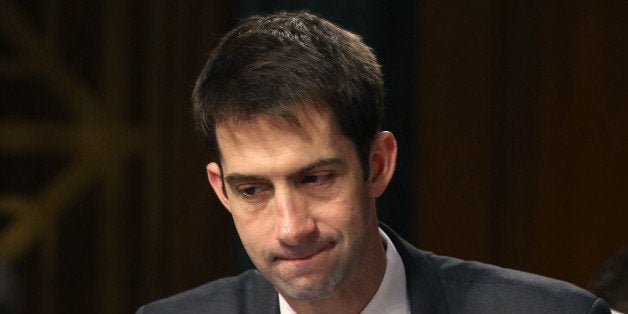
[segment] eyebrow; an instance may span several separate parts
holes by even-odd
[[[337,166],[345,166],[346,164],[345,160],[344,160],[340,158],[333,157],[335,158],[326,158],[318,160],[307,165],[299,169],[289,176],[290,177],[297,177],[302,175],[305,173],[313,170],[320,167],[328,166],[332,165]]]
[[[300,168],[294,172],[288,175],[289,178],[293,178],[301,176],[305,173],[321,167],[333,165],[339,166],[343,166],[347,164],[345,160],[335,157],[330,158],[325,158],[317,160],[305,166]],[[230,185],[233,185],[239,182],[262,181],[268,181],[268,179],[264,177],[255,175],[251,175],[238,173],[231,173],[224,178],[225,182]]]

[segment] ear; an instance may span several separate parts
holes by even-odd
[[[217,196],[225,208],[230,211],[230,203],[228,198],[226,194],[226,190],[224,186],[224,182],[222,176],[220,167],[217,163],[213,162],[207,165],[206,169],[209,182]]]
[[[393,134],[387,131],[383,131],[378,133],[373,141],[369,158],[370,171],[369,176],[369,194],[372,198],[376,198],[382,195],[390,181],[393,175],[396,163],[397,151],[397,143]]]

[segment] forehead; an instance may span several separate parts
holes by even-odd
[[[313,103],[302,103],[304,104],[291,106],[293,109],[279,108],[277,112],[272,114],[261,113],[254,115],[235,116],[231,118],[224,119],[216,124],[216,136],[219,141],[222,138],[223,143],[227,142],[227,138],[234,140],[228,137],[234,134],[242,136],[251,134],[247,134],[249,130],[254,129],[258,131],[265,131],[257,135],[264,136],[271,133],[282,134],[280,133],[305,135],[311,130],[319,130],[326,129],[335,131],[339,129],[331,115],[324,107]]]
[[[298,124],[276,116],[260,116],[245,122],[235,122],[223,123],[216,128],[216,136],[220,152],[222,165],[225,172],[234,171],[241,171],[273,166],[277,169],[280,165],[285,167],[292,166],[297,167],[301,164],[319,158],[331,158],[346,153],[347,146],[352,148],[349,140],[339,132],[335,123],[327,113],[311,112],[307,114],[298,115]]]

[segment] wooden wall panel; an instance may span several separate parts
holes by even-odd
[[[626,59],[622,54],[628,51],[626,43],[619,38],[628,36],[618,12],[628,10],[628,5],[618,2],[598,3],[578,2],[570,11],[570,20],[561,19],[565,8],[557,6],[547,6],[544,11],[544,20],[547,31],[542,34],[545,67],[551,70],[543,77],[542,93],[538,100],[542,106],[540,131],[543,135],[538,193],[539,207],[547,210],[540,212],[539,221],[545,222],[538,226],[536,231],[542,235],[544,242],[539,254],[562,256],[556,263],[538,263],[533,266],[543,272],[567,279],[573,278],[578,284],[586,284],[606,258],[618,251],[620,246],[628,245],[628,200],[625,196],[628,189],[628,167],[625,162],[628,158],[628,82],[626,78]],[[623,69],[624,76],[617,75]]]
[[[418,29],[420,34],[418,104],[419,119],[418,202],[416,241],[420,246],[441,253],[489,262],[559,278],[585,287],[603,261],[628,243],[628,205],[625,195],[628,190],[628,125],[626,65],[626,30],[620,14],[628,9],[625,1],[559,3],[555,2],[506,2],[485,0],[468,3],[423,1]]]
[[[490,255],[490,177],[489,146],[492,55],[490,47],[491,41],[490,5],[487,1],[443,2],[421,2],[419,9],[419,76],[417,116],[417,183],[418,207],[416,236],[422,248],[465,258],[489,259]]]
[[[193,82],[207,55],[232,16],[230,5],[222,1],[159,1],[64,0],[31,2],[0,0],[0,184],[0,259],[11,266],[20,281],[24,313],[130,313],[142,304],[229,274],[233,263],[232,241],[229,217],[214,200],[204,173],[206,148],[193,130],[189,98]]]

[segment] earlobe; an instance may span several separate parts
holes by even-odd
[[[217,163],[213,162],[206,165],[206,170],[209,182],[217,196],[223,205],[227,210],[230,210],[230,203],[228,198],[226,194],[226,189],[225,189],[220,166]]]
[[[387,131],[384,131],[377,134],[373,142],[370,155],[370,165],[369,192],[371,197],[376,198],[382,195],[393,176],[396,163],[397,151],[397,145],[396,140],[393,134]]]

